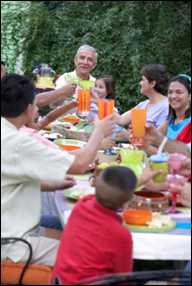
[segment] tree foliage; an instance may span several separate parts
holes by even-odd
[[[27,27],[28,31],[25,36],[24,49],[24,69],[26,73],[30,73],[35,65],[42,62],[50,63],[57,72],[61,73],[73,70],[73,60],[75,52],[80,45],[86,43],[97,48],[99,55],[99,59],[97,67],[93,74],[96,76],[103,74],[111,74],[115,78],[117,85],[117,99],[122,112],[133,106],[141,99],[138,85],[140,78],[139,72],[142,66],[149,63],[161,63],[166,65],[171,74],[189,71],[191,59],[191,1],[185,1],[85,1],[33,1],[31,4]],[[4,25],[3,33],[6,33]],[[22,2],[31,2],[29,1],[19,1]]]

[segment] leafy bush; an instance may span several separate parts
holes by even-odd
[[[117,101],[122,112],[133,106],[142,98],[139,92],[139,84],[140,76],[139,72],[142,66],[149,63],[161,63],[166,65],[171,74],[175,74],[181,72],[188,72],[190,68],[191,56],[191,2],[187,1],[106,1],[35,1],[31,3],[30,12],[28,16],[28,32],[25,36],[23,57],[24,59],[24,72],[30,74],[35,65],[42,62],[50,63],[55,70],[59,73],[70,71],[73,69],[73,58],[78,47],[82,44],[86,43],[95,47],[99,53],[99,59],[97,67],[93,73],[96,76],[103,74],[111,74],[115,78],[117,85]],[[6,34],[5,25],[2,32]],[[22,2],[31,2],[29,1],[19,1]]]

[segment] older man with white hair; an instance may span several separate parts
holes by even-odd
[[[61,76],[60,76],[56,82],[56,88],[60,88],[70,83],[73,84],[78,84],[76,85],[82,88],[90,88],[94,86],[95,78],[90,75],[91,71],[96,67],[97,61],[97,53],[96,49],[91,46],[87,45],[82,45],[78,49],[74,59],[75,69],[74,71],[67,73],[65,73]]]

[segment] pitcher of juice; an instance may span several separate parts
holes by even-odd
[[[43,63],[41,64],[39,64],[33,71],[33,75],[35,75],[36,79],[36,87],[42,89],[50,88],[54,88],[54,84],[53,81],[55,76],[55,72],[51,67],[50,65]]]
[[[136,108],[131,111],[131,121],[133,136],[131,142],[133,145],[142,147],[144,143],[145,130],[146,120],[146,110],[144,109],[140,109]]]

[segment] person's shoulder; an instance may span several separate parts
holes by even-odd
[[[167,107],[169,106],[169,102],[167,97],[164,98],[164,99],[159,102],[159,103],[162,108]]]
[[[64,73],[62,76],[66,78],[73,76],[76,77],[77,76],[75,70],[72,70],[74,71]]]
[[[77,203],[74,208],[74,209],[78,209],[86,205],[92,204],[90,205],[92,205],[95,200],[95,195],[91,194],[89,194],[84,196],[83,196]]]
[[[94,81],[95,83],[96,79],[96,78],[91,75],[90,74],[89,79],[90,81]]]
[[[138,107],[144,107],[142,108],[146,107],[149,102],[149,100],[147,99],[145,100],[140,102],[135,106]]]
[[[58,88],[63,87],[65,85],[72,82],[75,77],[76,79],[76,75],[75,71],[71,71],[73,72],[67,72],[63,74],[57,79],[55,83],[57,89]]]

